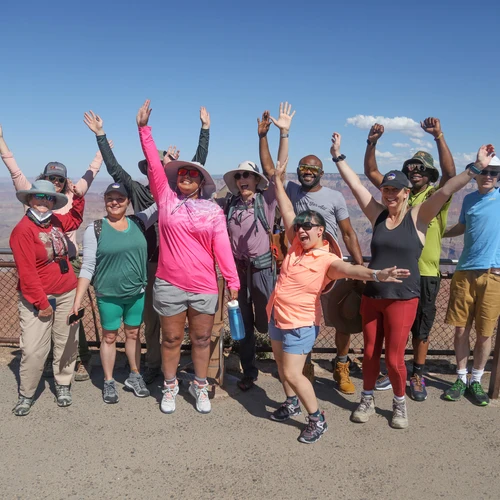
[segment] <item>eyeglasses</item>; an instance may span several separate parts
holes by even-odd
[[[237,180],[241,179],[242,178],[246,179],[249,178],[252,173],[247,171],[242,173],[237,173],[234,175],[234,179]]]
[[[418,172],[424,173],[427,169],[427,168],[425,165],[421,164],[407,164],[404,168],[410,172],[411,172],[415,170]]]
[[[177,174],[179,176],[185,176],[189,175],[189,177],[194,178],[196,178],[200,176],[200,171],[196,169],[179,168]]]
[[[499,176],[500,174],[500,172],[499,171],[491,170],[481,170],[480,175],[494,177],[492,178]]]
[[[66,177],[51,175],[46,177],[50,182],[56,182],[56,181],[62,184],[66,181]]]
[[[295,232],[299,232],[297,231],[301,228],[305,230],[305,231],[309,231],[314,227],[321,227],[321,225],[320,224],[316,224],[309,222],[304,222],[302,223],[295,223],[293,227],[294,227]]]
[[[46,200],[50,202],[54,202],[56,201],[56,197],[51,195],[49,195],[42,193],[37,193],[33,195],[34,198],[38,200]]]
[[[305,164],[302,164],[298,166],[298,169],[300,173],[303,173],[308,170],[315,173],[322,171],[322,167],[318,166]]]

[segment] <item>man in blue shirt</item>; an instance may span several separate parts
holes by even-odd
[[[451,284],[450,297],[445,323],[455,326],[455,347],[457,363],[457,380],[444,394],[445,400],[456,401],[468,390],[476,405],[487,406],[490,400],[481,385],[481,378],[484,372],[484,368],[491,351],[491,338],[500,313],[500,190],[497,183],[500,176],[500,159],[494,155],[488,167],[484,168],[476,178],[478,190],[468,195],[464,199],[458,223],[446,231],[445,238],[464,234],[464,248]],[[467,364],[469,353],[469,336],[473,321],[475,324],[477,338],[474,350],[472,373],[467,387]],[[467,166],[474,172],[475,164]]]

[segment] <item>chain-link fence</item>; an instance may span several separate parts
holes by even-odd
[[[0,254],[0,343],[18,344],[20,331],[18,312],[17,273],[11,256],[6,250]],[[444,274],[441,283],[440,291],[437,300],[437,314],[431,334],[430,347],[430,353],[441,354],[449,354],[453,352],[454,328],[444,322],[448,301],[452,274]],[[86,311],[83,321],[87,338],[91,343],[99,342],[101,326],[92,287],[91,287],[83,305]],[[326,352],[335,352],[335,329],[330,327],[322,326],[315,347],[315,351]],[[363,346],[363,337],[361,333],[351,336],[351,349],[362,351]],[[269,350],[269,343],[267,335],[257,335],[258,350]],[[225,310],[224,314],[226,330],[228,332],[227,312]],[[119,330],[119,341],[124,341],[123,330]],[[472,331],[471,345],[474,345],[475,331]],[[408,351],[412,348],[410,339],[407,347]],[[226,343],[230,341],[230,337],[226,334],[225,339]],[[144,342],[143,330],[141,328],[141,337]],[[451,261],[445,261],[445,265],[450,265]]]

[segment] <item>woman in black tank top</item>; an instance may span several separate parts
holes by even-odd
[[[372,223],[373,231],[371,246],[372,257],[369,268],[373,270],[374,281],[366,284],[361,306],[364,341],[363,374],[363,390],[360,404],[351,417],[351,421],[365,423],[375,411],[373,391],[380,368],[380,358],[384,341],[386,348],[386,363],[389,377],[394,392],[392,428],[406,428],[408,424],[405,396],[406,382],[406,369],[404,361],[405,346],[415,317],[420,294],[418,260],[425,242],[425,235],[429,224],[452,195],[467,184],[472,176],[465,172],[449,180],[422,204],[409,209],[408,202],[411,184],[402,171],[391,171],[386,174],[380,186],[382,203],[376,201],[340,154],[340,134],[334,133],[332,137],[332,146],[330,151],[343,179],[349,186],[364,213]],[[380,283],[377,279],[377,269],[393,266],[409,270],[410,274],[402,283]]]

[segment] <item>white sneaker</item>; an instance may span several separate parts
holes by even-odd
[[[189,392],[196,400],[196,408],[198,412],[205,414],[211,412],[211,403],[209,399],[208,390],[208,385],[200,386],[192,382],[189,388]]]
[[[162,400],[160,406],[160,408],[163,413],[170,414],[175,411],[176,407],[175,399],[179,391],[179,387],[177,381],[175,386],[171,387],[164,384],[163,391],[162,389],[163,395]]]

